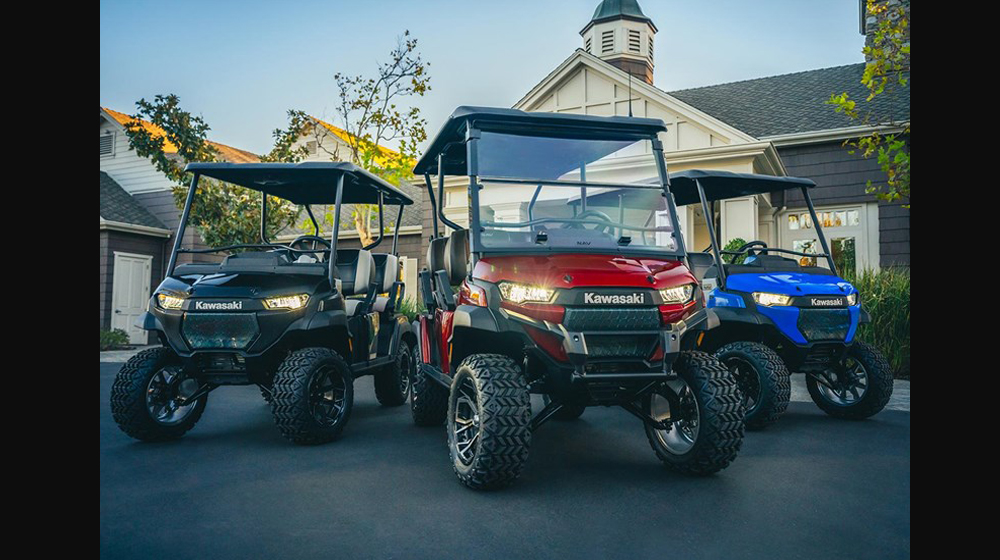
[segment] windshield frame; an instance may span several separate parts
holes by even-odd
[[[561,130],[557,132],[546,128],[520,130],[516,131],[474,121],[469,123],[466,134],[470,203],[470,251],[474,262],[482,255],[541,254],[575,253],[610,254],[677,259],[685,259],[686,249],[679,225],[676,205],[669,186],[669,177],[663,155],[663,147],[658,135],[620,131],[601,133],[597,131],[575,130]],[[482,243],[483,221],[481,215],[480,192],[484,187],[483,182],[531,185],[550,185],[562,188],[578,186],[584,199],[588,188],[659,189],[664,195],[676,249],[670,250],[658,247],[630,246],[619,246],[615,248],[522,246],[486,246]],[[479,176],[479,142],[483,131],[494,133],[513,133],[523,136],[536,136],[582,140],[622,139],[630,138],[636,141],[650,141],[653,159],[657,169],[658,183],[631,183],[574,181],[532,178]],[[439,179],[443,185],[443,175],[439,165]],[[440,209],[443,216],[443,199]]]

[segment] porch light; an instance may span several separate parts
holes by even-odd
[[[791,302],[791,296],[779,294],[760,292],[753,292],[753,298],[757,304],[767,306],[788,306]]]
[[[272,310],[279,309],[296,310],[305,306],[309,299],[309,294],[295,294],[297,295],[282,296],[271,298],[265,298],[263,301],[265,308]]]
[[[518,304],[526,302],[547,303],[551,300],[555,290],[543,287],[509,282],[502,282],[497,285],[504,300]]]

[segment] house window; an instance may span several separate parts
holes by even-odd
[[[115,138],[115,134],[113,133],[104,134],[100,136],[100,157],[110,157],[114,156]]]
[[[602,32],[602,54],[611,53],[614,49],[614,31],[612,30]]]
[[[640,36],[640,32],[636,30],[628,30],[628,47],[630,52],[636,53],[640,53],[641,47]]]
[[[585,42],[585,48],[586,52],[591,53],[592,53],[592,38],[588,36]]]
[[[818,208],[816,212],[818,222],[822,227],[835,263],[840,271],[850,270],[857,271],[877,267],[879,261],[877,204],[866,204],[860,206],[836,208]],[[822,253],[822,248],[819,243],[815,225],[809,212],[801,209],[784,213],[779,222],[781,247],[804,253]],[[809,257],[787,256],[798,259],[802,266],[827,266],[826,260]]]

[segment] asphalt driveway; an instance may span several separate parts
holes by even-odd
[[[739,459],[714,477],[692,478],[665,471],[649,447],[639,421],[619,409],[589,409],[577,423],[549,422],[535,434],[527,470],[513,487],[498,492],[477,493],[460,486],[450,469],[443,428],[414,428],[407,407],[382,408],[376,402],[369,377],[357,381],[355,408],[342,440],[316,448],[288,445],[279,435],[256,387],[224,387],[212,393],[202,421],[180,441],[161,444],[137,443],[120,432],[111,418],[108,404],[111,381],[121,364],[102,363],[100,387],[100,554],[106,558],[479,558],[905,558],[910,556],[910,413],[890,409],[865,422],[831,420],[809,403],[793,403],[781,421],[765,431],[748,433]]]

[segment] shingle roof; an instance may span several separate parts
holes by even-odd
[[[234,163],[253,163],[260,162],[259,156],[250,152],[208,140],[206,142],[214,148],[217,152],[218,157],[223,161]],[[125,127],[127,123],[132,122],[133,118],[126,114],[104,107],[100,108],[121,126]],[[165,136],[165,131],[158,126],[145,120],[138,119],[144,129],[156,136]],[[164,153],[169,154],[173,154],[177,153],[177,146],[172,143],[168,140],[164,141]]]
[[[105,172],[100,171],[100,217],[106,220],[156,228],[167,229],[164,224],[139,203]]]
[[[855,100],[862,111],[873,109],[877,115],[891,115],[896,122],[908,121],[910,110],[909,87],[878,97],[871,103],[864,103],[868,91],[860,82],[866,64],[853,64],[670,92],[668,94],[746,133],[758,138],[779,135],[845,128],[857,124],[836,111],[833,106],[825,104],[832,94],[846,92]]]

